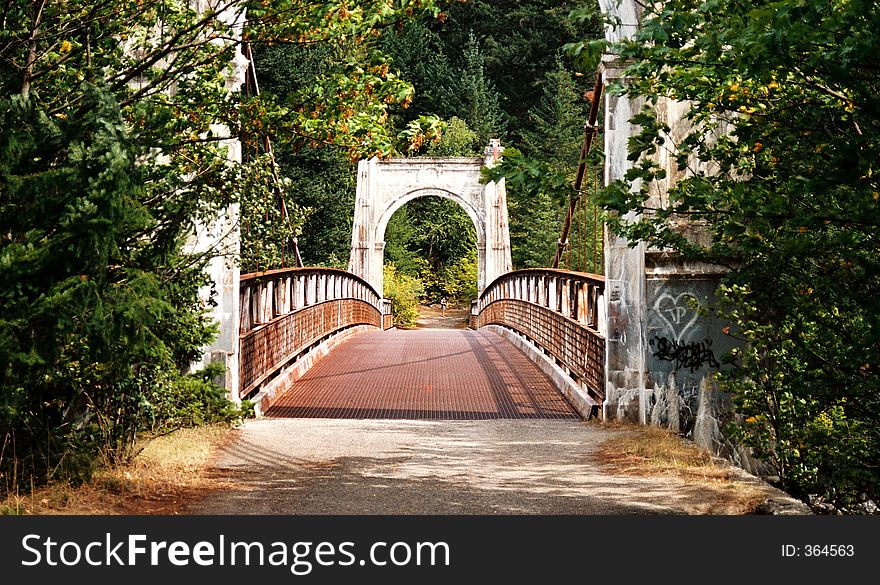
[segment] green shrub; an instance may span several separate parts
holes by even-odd
[[[392,313],[395,325],[399,327],[411,327],[415,325],[419,315],[418,306],[420,296],[425,292],[421,281],[413,277],[398,273],[393,264],[385,264],[384,269],[384,297],[392,301]]]
[[[475,250],[474,253],[459,258],[454,262],[444,268],[442,275],[442,286],[445,292],[445,296],[453,302],[459,304],[468,304],[477,297],[477,263]]]

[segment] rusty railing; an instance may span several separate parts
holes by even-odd
[[[384,329],[383,324],[390,326],[390,307],[367,282],[346,271],[324,268],[290,268],[259,273],[243,274],[240,278],[240,322],[239,335],[240,375],[239,396],[246,397],[286,365],[333,334],[357,325],[369,325]]]
[[[604,277],[599,275],[551,269],[527,269],[506,273],[490,284],[473,304],[471,314],[471,327],[497,325],[514,330],[553,359],[574,382],[578,383],[598,405],[604,400],[604,384],[606,317],[604,311]]]

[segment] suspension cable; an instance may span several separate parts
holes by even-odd
[[[598,132],[597,121],[600,105],[600,98],[604,87],[601,74],[597,72],[596,79],[591,106],[588,119],[584,126],[584,139],[580,155],[579,164],[574,184],[574,193],[569,199],[568,210],[560,237],[557,242],[557,248],[552,267],[558,268],[564,250],[567,246],[572,219],[581,194],[581,187],[586,168],[586,159],[592,144],[593,138]]]

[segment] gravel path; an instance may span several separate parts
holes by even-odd
[[[620,432],[594,423],[569,420],[506,420],[450,421],[292,419],[253,419],[236,431],[236,440],[222,450],[215,464],[215,474],[230,486],[192,504],[190,514],[541,514],[739,514],[733,506],[729,485],[696,485],[671,476],[638,477],[611,473],[597,461],[597,446]],[[740,480],[766,491],[768,497],[784,496],[744,473]]]

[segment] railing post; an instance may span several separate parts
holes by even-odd
[[[576,320],[583,325],[589,325],[589,315],[588,306],[589,290],[590,286],[589,283],[584,283],[582,282],[577,284],[577,303]]]
[[[604,299],[604,291],[597,293],[596,310],[596,329],[603,337],[607,337],[607,317]]]
[[[265,282],[263,314],[263,322],[266,323],[272,320],[276,316],[275,305],[275,281],[271,279]]]
[[[382,326],[383,330],[387,330],[392,328],[393,326],[392,301],[389,299],[381,299],[382,317]]]
[[[302,277],[298,275],[293,275],[290,280],[290,307],[292,311],[296,311],[302,308],[304,303],[302,296],[303,294]]]
[[[252,327],[252,311],[251,307],[252,301],[252,286],[246,286],[240,289],[239,300],[240,311],[239,309],[240,326],[239,330],[240,334],[249,331]]]
[[[309,274],[306,276],[305,287],[305,306],[313,306],[316,302],[316,280],[317,276],[314,274]]]
[[[262,283],[257,282],[253,288],[251,304],[252,312],[252,322],[254,325],[258,325],[262,322],[261,318],[263,286]]]
[[[274,312],[276,317],[279,316],[284,315],[290,312],[289,295],[289,277],[281,276],[275,282],[275,310]]]
[[[570,280],[566,279],[562,279],[562,287],[560,309],[563,316],[567,317],[571,317],[571,297]]]
[[[268,322],[266,315],[267,311],[267,305],[269,304],[268,289],[268,285],[266,282],[262,282],[257,285],[257,290],[255,322],[258,324],[264,324]],[[268,310],[271,311],[271,306]]]

